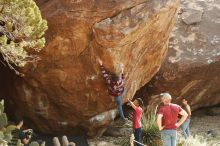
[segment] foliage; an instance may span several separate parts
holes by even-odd
[[[195,146],[193,145],[198,146],[196,145],[201,146],[219,146],[220,144],[220,136],[215,136],[201,135],[197,135],[189,137],[186,141],[185,139],[180,133],[178,136],[177,146]]]
[[[4,101],[3,99],[0,103],[0,145],[7,145],[7,143],[11,141],[12,137],[11,131],[15,129],[17,127],[14,125],[8,125],[8,121],[7,116],[4,112]],[[45,146],[45,142],[44,142],[40,145],[36,142],[34,142],[30,143],[30,146],[44,146]],[[20,140],[17,142],[17,146],[23,146],[23,145]]]
[[[11,131],[15,129],[15,126],[11,125],[8,126],[8,120],[6,114],[4,112],[4,101],[3,99],[0,103],[0,138],[1,142],[3,141],[8,142],[10,141],[12,137],[11,132]]]
[[[178,139],[178,141],[177,146],[207,146],[207,143],[206,139],[202,136],[201,136],[195,135],[197,136],[191,137],[193,136],[189,137],[186,141],[185,138],[181,137]]]
[[[42,19],[40,11],[36,4],[33,0],[0,0],[0,52],[10,68],[15,70],[13,66],[14,65],[19,67],[23,67],[27,62],[34,61],[38,59],[36,56],[27,54],[32,51],[29,49],[33,49],[33,51],[40,51],[44,47],[45,41],[44,34],[47,29],[47,21]]]
[[[161,141],[160,132],[158,127],[156,123],[156,117],[155,108],[149,108],[148,112],[144,115],[142,117],[142,123],[143,127],[142,132],[142,140],[144,144],[152,146],[159,146],[161,145]]]

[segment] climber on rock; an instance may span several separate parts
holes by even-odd
[[[98,59],[99,64],[101,69],[101,71],[108,85],[108,91],[110,95],[114,97],[117,103],[118,110],[121,118],[122,120],[126,120],[126,119],[123,112],[122,105],[122,98],[121,100],[124,90],[124,80],[123,67],[121,67],[121,73],[119,75],[113,74],[110,75],[107,71],[103,65],[103,64],[102,60]]]

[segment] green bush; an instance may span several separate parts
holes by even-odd
[[[142,123],[143,127],[142,132],[142,140],[144,144],[152,146],[161,146],[161,141],[160,132],[158,127],[156,123],[156,115],[155,108],[150,108],[147,113],[142,116]]]
[[[0,105],[1,109],[0,107],[0,145],[2,141],[9,142],[11,139],[12,138],[11,131],[15,129],[15,126],[11,125],[8,126],[8,121],[6,113],[4,113],[4,100],[1,100]]]
[[[10,68],[14,69],[16,71],[13,66],[23,67],[27,62],[34,61],[38,58],[37,57],[28,53],[34,51],[40,51],[44,47],[45,43],[45,39],[43,36],[47,28],[47,21],[42,19],[40,11],[36,4],[33,0],[0,0],[0,52]]]

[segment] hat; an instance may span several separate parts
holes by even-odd
[[[160,98],[168,99],[172,99],[171,95],[168,93],[161,93],[160,96]]]
[[[137,100],[140,106],[143,106],[143,100],[140,98],[135,99]]]

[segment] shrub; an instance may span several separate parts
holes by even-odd
[[[178,138],[178,142],[177,146],[207,146],[208,144],[207,145],[207,141],[203,136],[199,136],[197,135],[193,137],[191,137],[193,136],[189,137],[186,141],[185,138],[181,137]]]
[[[42,19],[40,11],[36,4],[33,0],[0,0],[0,52],[7,63],[11,69],[13,69],[18,73],[13,66],[23,67],[26,63],[31,61],[35,61],[39,58],[35,55],[31,55],[27,52],[36,51],[40,51],[44,47],[45,41],[44,34],[47,29],[47,21]]]
[[[142,134],[142,139],[143,143],[151,146],[159,146],[161,145],[161,141],[160,132],[158,127],[156,123],[156,115],[155,108],[150,108],[146,114],[142,116],[142,123],[143,127]]]

